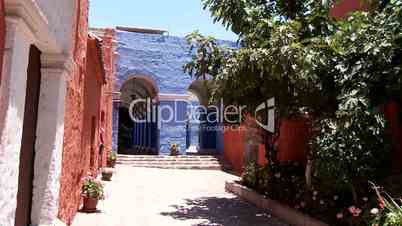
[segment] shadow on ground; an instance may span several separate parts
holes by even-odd
[[[161,215],[173,217],[174,219],[181,220],[192,220],[197,219],[206,221],[195,225],[202,226],[251,226],[249,225],[258,226],[278,226],[284,224],[279,224],[276,220],[271,218],[271,215],[237,198],[204,197],[199,199],[186,199],[184,205],[172,205],[176,210],[172,212],[162,212]]]

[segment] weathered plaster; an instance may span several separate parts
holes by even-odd
[[[43,71],[39,104],[34,183],[32,215],[33,225],[60,225],[57,220],[59,193],[59,185],[61,166],[61,156],[63,143],[64,121],[64,103],[66,80],[73,66],[68,55],[67,47],[71,46],[71,36],[67,33],[72,31],[66,28],[72,26],[74,18],[67,15],[74,11],[73,3],[60,7],[60,3],[56,8],[65,13],[53,11],[52,17],[49,6],[50,2],[54,7],[54,1],[42,2],[39,6],[36,1],[28,0],[5,0],[6,22],[6,43],[0,91],[0,172],[2,176],[0,180],[0,225],[5,226],[14,226],[15,213],[17,202],[19,167],[19,162],[22,134],[25,103],[27,71],[30,45],[36,45],[45,57],[42,61]],[[43,13],[42,8],[47,5],[47,13]],[[68,37],[57,37],[60,33]]]
[[[2,100],[1,101],[0,119],[1,123],[0,146],[0,173],[3,177],[0,177],[0,221],[2,226],[14,226],[14,222],[16,207],[16,203],[18,188],[18,178],[20,150],[21,145],[23,122],[25,103],[26,81],[26,73],[28,65],[28,60],[30,44],[33,39],[32,33],[23,21],[17,18],[6,18],[7,28],[6,45],[4,58],[3,79],[0,90]]]
[[[66,78],[69,72],[63,68],[45,68],[42,68],[42,76],[38,117],[38,121],[35,162],[33,197],[32,204],[32,225],[52,225],[57,218],[59,203],[60,177],[61,173],[64,127],[64,111],[66,88]],[[43,57],[46,62],[46,55]]]
[[[56,42],[61,46],[63,50],[68,51],[72,48],[73,31],[76,11],[76,7],[75,5],[76,1],[72,0],[63,1],[47,0],[36,0],[36,2],[39,7],[48,21],[48,25],[50,32],[55,38]]]

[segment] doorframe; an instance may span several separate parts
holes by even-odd
[[[39,96],[41,85],[41,70],[40,60],[41,52],[35,45],[31,45],[29,49],[29,56],[27,72],[26,98],[29,94],[29,98],[25,100],[24,115],[21,146],[20,157],[19,170],[25,169],[24,175],[19,172],[17,199],[16,215],[15,219],[16,223],[20,220],[27,220],[30,225],[31,221],[32,202],[33,186],[33,180],[35,156],[36,131],[39,111]],[[24,219],[19,219],[20,214],[18,212],[19,209]],[[26,217],[27,211],[29,215]],[[33,101],[31,103],[27,100]],[[27,184],[28,188],[25,187]]]

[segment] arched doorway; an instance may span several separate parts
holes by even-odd
[[[199,120],[198,124],[191,126],[191,133],[194,127],[198,125],[198,152],[195,154],[217,154],[217,147],[218,123],[218,118],[216,117],[218,112],[218,106],[209,106],[209,97],[210,99],[209,91],[210,81],[206,80],[194,80],[190,85],[188,89],[190,93],[196,96],[199,105],[197,114],[199,115],[198,120]],[[190,136],[193,137],[194,135]]]
[[[159,144],[158,113],[158,89],[155,82],[151,78],[144,76],[134,76],[128,80],[122,85],[121,92],[119,111],[118,140],[118,153],[122,154],[141,155],[157,155],[159,152]]]

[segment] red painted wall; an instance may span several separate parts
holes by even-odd
[[[361,10],[365,10],[368,8],[367,7],[362,0],[343,0],[341,1],[340,1],[331,9],[330,14],[332,17],[341,18],[345,18],[349,13]]]
[[[110,152],[112,148],[113,112],[113,97],[112,93],[114,92],[115,70],[114,62],[115,56],[114,47],[115,33],[113,29],[105,29],[103,36],[101,36],[102,40],[103,60],[105,70],[105,74],[106,84],[104,84],[102,95],[102,100],[101,105],[105,115],[103,127],[105,131],[104,141],[105,145],[105,151]]]
[[[400,118],[401,112],[401,106],[397,102],[391,101],[385,105],[383,109],[384,113],[386,119],[389,124],[389,131],[392,137],[392,141],[394,145],[393,164],[393,169],[397,172],[401,172],[402,170],[402,119]]]
[[[110,29],[106,29],[99,38],[103,40],[96,39],[94,36],[88,36],[88,0],[76,0],[80,2],[77,14],[76,33],[71,35],[76,42],[72,50],[76,66],[72,76],[72,80],[68,82],[66,98],[64,147],[63,153],[60,198],[59,211],[59,218],[68,225],[71,224],[81,204],[82,200],[80,193],[81,185],[81,180],[89,172],[96,176],[99,172],[99,169],[106,166],[107,156],[112,146],[112,93],[114,86],[114,48],[113,50],[114,31]],[[105,146],[103,153],[99,153],[101,142],[101,133],[102,129],[104,130],[102,138]]]
[[[240,175],[243,171],[243,163],[245,147],[245,134],[246,132],[244,126],[240,126],[238,130],[232,130],[232,129],[224,131],[224,158],[225,162],[229,163],[233,169],[233,171]]]
[[[367,7],[362,0],[342,0],[337,3],[335,7],[334,7],[330,10],[330,14],[332,17],[339,18],[346,18],[349,13],[361,10],[365,10],[368,8]]]
[[[310,130],[310,126],[307,119],[302,118],[291,120],[285,120],[281,123],[280,134],[278,141],[278,160],[282,162],[291,161],[297,161],[302,163],[306,163],[306,153],[308,149],[308,145]],[[239,175],[243,172],[244,162],[244,155],[246,142],[245,141],[245,135],[248,131],[242,126],[240,131],[226,130],[224,133],[224,160],[231,165],[234,171]],[[264,144],[260,144],[259,147],[258,159],[257,163],[262,166],[267,164],[266,153]]]
[[[70,225],[80,205],[80,183],[82,177],[86,175],[87,171],[86,166],[89,153],[82,152],[82,138],[83,116],[84,84],[86,69],[87,39],[88,35],[88,0],[76,0],[78,8],[76,14],[75,34],[72,34],[75,43],[72,51],[74,56],[75,66],[71,79],[68,83],[65,104],[65,119],[64,142],[64,146],[62,164],[62,170],[60,182],[61,183],[59,209],[59,219]]]
[[[3,58],[4,54],[6,29],[5,18],[4,0],[0,0],[0,83],[1,85],[2,78],[2,74]]]
[[[82,137],[82,152],[87,154],[83,154],[86,171],[91,171],[95,176],[98,172],[98,169],[104,166],[102,162],[105,152],[101,150],[101,142],[100,135],[102,111],[101,107],[102,87],[105,81],[102,66],[101,56],[98,47],[98,41],[92,38],[88,38],[87,47],[87,57],[86,72],[84,80],[83,124]]]
[[[281,124],[279,142],[278,140],[279,145],[278,152],[278,160],[282,162],[291,161],[295,161],[303,163],[307,162],[306,158],[308,149],[309,149],[308,144],[309,139],[310,127],[307,119],[303,118],[293,119],[283,120]]]

